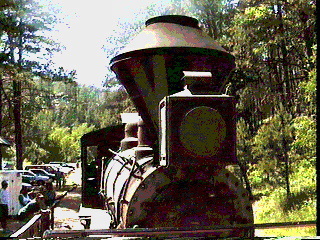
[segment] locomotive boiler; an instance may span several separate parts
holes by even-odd
[[[130,228],[149,228],[184,227],[193,228],[253,224],[253,213],[248,192],[238,178],[228,170],[228,166],[237,164],[236,149],[236,120],[235,99],[225,93],[229,73],[235,68],[234,57],[200,29],[198,21],[191,17],[176,15],[169,15],[148,19],[145,27],[120,53],[111,60],[111,68],[124,86],[134,103],[140,118],[132,119],[124,125],[110,127],[96,135],[85,135],[81,155],[86,156],[86,147],[90,145],[90,140],[101,140],[98,160],[94,163],[98,170],[91,176],[84,167],[83,174],[85,191],[94,185],[92,192],[83,192],[83,202],[87,201],[93,196],[100,196],[101,207],[105,208],[111,216],[111,224],[105,228],[125,229]],[[218,231],[212,235],[220,236],[252,236],[254,230],[237,228]]]

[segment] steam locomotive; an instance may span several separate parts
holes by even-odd
[[[111,61],[111,68],[126,89],[137,109],[139,117],[117,126],[113,126],[84,135],[81,140],[83,176],[83,186],[82,202],[84,206],[104,208],[110,214],[112,221],[106,228],[124,229],[133,228],[147,228],[186,227],[191,228],[225,226],[253,223],[253,213],[248,192],[237,177],[227,169],[229,165],[237,165],[236,150],[236,114],[234,97],[226,94],[227,77],[235,65],[234,57],[201,30],[198,21],[191,17],[176,15],[153,17],[146,21],[146,27],[115,57]],[[253,236],[253,229],[241,228],[215,232],[214,236]],[[98,146],[96,160],[89,165],[87,148],[91,146]]]

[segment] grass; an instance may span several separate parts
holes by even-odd
[[[288,199],[284,190],[279,188],[275,190],[267,196],[262,197],[259,201],[256,202],[254,206],[255,210],[255,223],[262,223],[285,222],[308,221],[316,220],[316,195],[315,191],[305,190],[297,192],[293,192],[289,199]],[[298,227],[292,228],[287,228],[269,229],[263,230],[259,230],[259,236],[270,236],[274,237],[291,236],[300,237],[316,236],[316,227]]]

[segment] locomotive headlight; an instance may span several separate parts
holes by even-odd
[[[225,95],[192,95],[188,96],[172,95],[164,98],[160,103],[159,115],[160,123],[159,122],[160,130],[159,142],[160,148],[160,165],[165,166],[173,164],[185,165],[196,164],[204,164],[208,165],[213,164],[220,164],[224,165],[236,163],[236,135],[235,112],[235,103],[233,97]]]
[[[226,126],[225,122],[222,117],[218,111],[210,107],[205,106],[201,106],[192,109],[184,116],[181,122],[180,130],[179,134],[179,138],[183,146],[192,153],[198,156],[206,157],[213,156],[218,153],[220,147],[226,136]]]

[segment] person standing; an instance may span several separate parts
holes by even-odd
[[[0,190],[0,217],[1,225],[3,229],[3,233],[4,231],[6,233],[10,231],[7,228],[8,211],[9,197],[9,193],[7,189],[8,185],[8,182],[5,180],[3,180],[1,184],[2,186],[2,188]]]
[[[54,189],[53,186],[52,182],[48,182],[47,184],[46,182],[46,188],[44,192],[43,193],[45,200],[46,205],[48,206],[52,206],[54,203],[56,199],[56,194]]]
[[[62,173],[63,174],[58,167],[56,174],[56,187],[59,189],[61,189],[62,177],[63,177]]]

